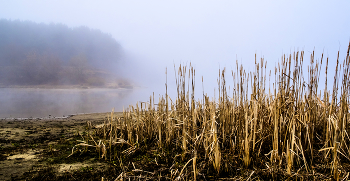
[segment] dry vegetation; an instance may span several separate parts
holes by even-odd
[[[219,96],[217,100],[211,99],[203,93],[203,99],[196,101],[194,96],[195,82],[195,71],[192,67],[180,66],[176,74],[176,81],[178,94],[175,100],[170,99],[167,93],[155,104],[154,95],[150,97],[150,101],[131,106],[124,112],[122,117],[113,116],[113,111],[104,124],[89,130],[82,143],[75,146],[71,155],[75,156],[79,147],[85,150],[95,150],[99,152],[100,158],[108,160],[122,171],[116,180],[124,178],[137,179],[194,180],[232,179],[237,180],[273,180],[300,179],[345,180],[349,179],[350,167],[349,130],[350,110],[350,63],[348,50],[345,60],[341,63],[338,55],[332,90],[328,90],[329,85],[326,78],[324,90],[319,90],[319,78],[328,74],[328,59],[314,60],[314,53],[311,54],[310,63],[305,73],[303,68],[304,52],[297,52],[288,56],[283,56],[281,61],[272,73],[266,74],[266,63],[262,58],[260,62],[255,61],[255,71],[248,73],[237,62],[237,69],[232,72],[234,86],[231,90],[232,94],[228,95],[224,68],[220,73],[218,81],[219,91]],[[266,78],[275,77],[275,83],[271,85],[266,85]],[[321,64],[326,62],[325,70],[321,70]],[[307,79],[302,75],[307,75]]]

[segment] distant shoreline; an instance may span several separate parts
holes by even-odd
[[[32,89],[99,89],[97,88],[106,89],[122,89],[129,90],[134,89],[139,87],[135,86],[118,86],[114,85],[100,86],[80,85],[0,85],[0,88],[7,88]]]
[[[98,117],[102,115],[108,115],[112,113],[110,112],[94,112],[90,113],[79,113],[71,114],[64,116],[51,116],[33,117],[8,117],[0,118],[0,121],[27,121],[25,120],[31,121],[35,120],[39,121],[44,120],[52,120],[52,121],[56,120],[67,119],[73,117],[78,117],[79,119],[82,117]],[[113,113],[117,114],[122,114],[121,110]]]

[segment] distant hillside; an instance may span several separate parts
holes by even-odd
[[[40,24],[28,21],[18,21],[20,20],[11,21],[2,19],[0,22],[0,86],[10,86],[17,85],[21,86],[44,85],[75,85],[102,86],[106,84],[105,78],[110,77],[112,72],[114,73],[116,68],[121,62],[123,54],[122,48],[114,38],[110,35],[97,30],[86,27],[70,28],[63,24]]]

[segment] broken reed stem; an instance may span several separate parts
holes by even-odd
[[[113,129],[113,125],[114,121],[113,123],[114,115],[114,107],[111,112],[110,127],[110,138],[109,142],[110,152],[110,162],[112,159],[112,145],[113,131],[112,133]]]
[[[197,152],[195,149],[194,151],[193,166],[194,180],[195,181],[197,180],[197,170],[196,166],[197,156]]]
[[[221,154],[219,146],[219,142],[217,132],[216,118],[215,111],[216,113],[215,103],[212,103],[211,106],[210,110],[211,114],[212,134],[213,139],[212,140],[212,144],[214,148],[214,158],[213,162],[214,168],[218,174],[219,173],[220,173],[221,158]]]
[[[332,170],[334,175],[333,178],[338,181],[339,180],[338,165],[337,155],[338,147],[339,143],[337,142],[335,142],[335,145],[333,151],[333,165]]]
[[[245,115],[245,132],[244,130],[245,136],[243,144],[244,142],[244,153],[243,158],[244,164],[246,168],[249,167],[250,163],[250,153],[249,142],[250,142],[249,138],[248,125],[249,127],[248,114],[247,112]]]

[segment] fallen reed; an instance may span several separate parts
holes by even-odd
[[[95,130],[94,139],[100,139],[99,144],[93,141],[96,148],[101,152],[103,157],[109,156],[110,161],[128,157],[135,157],[146,152],[136,152],[144,149],[153,150],[163,156],[158,161],[164,164],[163,177],[169,179],[180,179],[201,180],[211,178],[264,179],[282,180],[287,179],[308,179],[315,178],[326,179],[345,180],[349,178],[350,160],[349,138],[350,102],[350,74],[349,48],[345,59],[341,62],[338,54],[332,92],[327,89],[328,85],[327,77],[329,61],[327,57],[325,70],[322,70],[323,54],[320,60],[315,59],[314,52],[310,56],[310,62],[305,73],[304,58],[304,51],[296,52],[290,55],[284,55],[275,70],[267,75],[266,66],[267,62],[262,59],[258,61],[255,55],[255,71],[247,73],[242,66],[236,63],[236,69],[231,72],[234,86],[229,89],[232,93],[228,94],[226,84],[225,69],[219,70],[218,87],[219,99],[210,99],[203,91],[202,100],[195,100],[195,69],[190,65],[189,67],[180,65],[175,72],[177,91],[177,97],[173,100],[167,95],[168,87],[166,82],[165,96],[160,97],[156,105],[154,95],[150,97],[149,102],[142,102],[123,110],[123,117],[114,117],[112,112],[108,123]],[[320,90],[320,77],[325,75],[325,90]],[[123,174],[141,171],[133,167],[123,170]],[[274,83],[267,85],[267,77],[270,81],[274,76]],[[154,170],[142,170],[145,174],[151,172],[155,174]],[[116,148],[123,149],[120,154]],[[88,146],[85,142],[80,146]],[[177,164],[181,162],[187,164]]]

